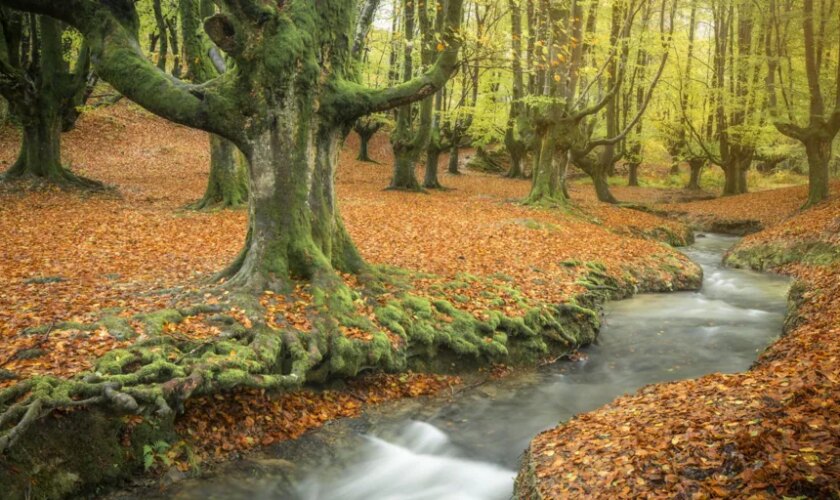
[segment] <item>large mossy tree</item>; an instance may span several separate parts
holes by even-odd
[[[6,172],[4,179],[31,179],[58,185],[87,188],[100,188],[102,184],[76,175],[61,164],[61,133],[72,128],[78,115],[76,108],[86,99],[90,72],[90,52],[87,43],[81,43],[75,50],[67,48],[62,37],[71,29],[63,23],[46,16],[28,15],[0,6],[0,93],[9,103],[11,113],[21,126],[22,132],[21,148],[17,160]],[[72,67],[67,59],[74,59]],[[65,57],[65,52],[73,53]]]
[[[371,89],[358,83],[358,56],[353,43],[359,30],[356,0],[264,2],[257,0],[216,0],[219,12],[203,22],[209,38],[236,63],[233,69],[200,85],[184,83],[159,70],[143,54],[137,42],[138,19],[132,0],[71,0],[59,3],[46,0],[1,0],[6,6],[53,17],[77,28],[87,38],[98,74],[129,98],[164,118],[219,135],[233,142],[247,158],[249,179],[249,226],[242,254],[222,273],[230,286],[248,290],[287,289],[294,279],[334,281],[335,271],[358,272],[365,266],[343,224],[337,208],[334,181],[339,149],[357,117],[397,107],[432,95],[445,83],[457,64],[462,0],[451,0],[442,9],[446,21],[439,54],[429,70],[406,82],[384,89]]]
[[[161,417],[183,409],[183,402],[193,395],[244,386],[268,389],[295,388],[307,381],[355,375],[363,369],[406,369],[407,352],[395,353],[388,337],[355,309],[361,290],[382,290],[382,281],[398,281],[401,277],[368,267],[356,249],[339,215],[334,181],[340,147],[358,117],[402,106],[432,95],[446,83],[457,63],[462,0],[451,0],[441,8],[446,23],[436,61],[424,74],[386,89],[371,89],[358,83],[356,64],[377,0],[366,0],[360,11],[355,0],[266,2],[262,0],[215,0],[218,12],[203,21],[208,37],[236,63],[220,76],[201,84],[184,83],[163,71],[145,57],[137,41],[138,19],[134,0],[0,0],[0,5],[51,17],[75,27],[85,36],[98,74],[124,95],[164,118],[218,135],[234,143],[247,158],[249,185],[249,224],[244,249],[224,273],[231,302],[247,309],[250,327],[229,316],[230,336],[199,345],[161,336],[163,324],[182,321],[184,317],[220,308],[202,303],[185,309],[156,311],[141,318],[147,336],[125,349],[116,349],[97,361],[94,371],[71,381],[48,376],[30,378],[0,392],[0,454],[16,443],[32,424],[55,408],[102,405],[125,412],[157,412]],[[430,302],[408,296],[379,310],[381,322],[406,335],[404,309],[420,308],[428,312],[417,334],[424,343],[442,343],[460,354],[493,356],[508,352],[499,342],[487,342],[480,333],[490,327],[442,302],[438,305],[459,318],[457,333],[436,322]],[[272,327],[259,300],[265,290],[293,293],[300,285],[311,292],[315,328]],[[537,353],[548,348],[534,328],[557,320],[536,315],[532,326],[517,327]],[[372,342],[351,341],[340,332],[343,325],[374,330]],[[359,290],[350,290],[337,271],[361,275]],[[119,330],[128,324],[114,318],[101,320]]]

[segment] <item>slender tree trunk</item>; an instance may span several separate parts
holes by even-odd
[[[447,172],[452,175],[460,175],[459,167],[460,161],[459,155],[460,151],[458,144],[460,141],[460,137],[453,134],[452,139],[452,144],[450,148]]]
[[[443,187],[440,183],[438,177],[438,168],[440,157],[442,151],[439,143],[433,139],[427,148],[427,154],[423,187],[427,189],[442,189]]]
[[[167,63],[168,45],[168,30],[164,16],[162,11],[161,0],[153,0],[153,10],[157,32],[159,36],[157,40],[159,44],[159,51],[157,65],[161,70],[165,71]]]
[[[443,189],[438,177],[440,155],[444,149],[441,134],[441,115],[443,108],[443,90],[437,92],[434,98],[434,113],[432,117],[431,129],[429,139],[426,148],[426,157],[423,187],[427,189]]]

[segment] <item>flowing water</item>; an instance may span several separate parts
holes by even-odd
[[[579,413],[590,411],[620,396],[652,383],[695,377],[712,372],[735,372],[747,370],[759,353],[780,334],[785,309],[788,280],[776,276],[722,268],[721,256],[738,239],[709,234],[684,252],[705,270],[701,291],[645,295],[607,304],[605,322],[596,345],[587,348],[579,361],[562,361],[527,377],[482,386],[451,402],[415,407],[408,413],[366,426],[355,438],[327,446],[322,463],[291,483],[268,474],[250,474],[247,478],[224,475],[179,488],[179,498],[283,498],[343,500],[509,499],[519,456],[535,434]]]

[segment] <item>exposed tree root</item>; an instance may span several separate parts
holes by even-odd
[[[356,375],[364,370],[399,371],[416,368],[436,371],[450,369],[455,359],[462,368],[497,362],[533,362],[548,355],[570,350],[594,340],[600,318],[595,310],[573,304],[532,306],[523,316],[511,317],[490,309],[479,316],[460,310],[442,296],[439,300],[412,295],[409,288],[396,282],[398,274],[375,270],[359,278],[360,288],[350,288],[334,274],[318,275],[299,285],[312,298],[306,308],[306,325],[291,322],[261,302],[267,297],[286,298],[281,295],[257,295],[250,293],[229,293],[223,305],[201,305],[182,309],[167,309],[134,317],[143,325],[143,332],[131,347],[111,351],[98,360],[91,371],[66,380],[50,376],[35,377],[0,391],[0,453],[12,447],[36,421],[54,410],[95,405],[114,412],[166,416],[183,411],[185,401],[191,397],[242,387],[272,390],[293,390],[306,383]],[[211,315],[213,324],[220,325],[221,334],[216,338],[198,341],[166,334],[166,325],[181,323],[185,318],[201,314]],[[100,325],[115,326],[115,320],[129,326],[124,318],[100,321]],[[79,328],[79,324],[58,324],[55,329]],[[380,300],[386,288],[392,299]]]

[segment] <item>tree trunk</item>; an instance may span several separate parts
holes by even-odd
[[[629,169],[628,178],[628,186],[635,187],[639,187],[638,170],[640,165],[637,161],[633,161],[628,163],[628,171]]]
[[[700,180],[702,169],[705,164],[705,159],[701,158],[689,158],[690,174],[690,178],[689,182],[686,187],[686,189],[693,190],[700,190]]]
[[[237,208],[243,206],[247,201],[248,194],[247,173],[239,160],[238,150],[234,144],[225,139],[213,134],[209,134],[211,155],[210,166],[210,172],[207,187],[203,198],[191,207],[196,209],[219,208]]]
[[[460,161],[459,154],[460,150],[459,149],[458,142],[460,142],[460,137],[453,136],[453,143],[450,149],[448,164],[448,173],[452,175],[460,175],[459,167]]]
[[[602,202],[614,204],[618,203],[618,201],[612,194],[609,187],[607,171],[608,165],[599,164],[594,168],[591,176],[596,192],[598,200]]]
[[[359,151],[357,159],[359,161],[373,163],[377,163],[369,157],[369,142],[372,137],[375,133],[375,131],[372,133],[368,133],[358,132],[360,143]]]
[[[413,151],[408,151],[409,147],[404,147],[394,144],[394,167],[391,182],[388,188],[390,190],[421,191],[419,182],[416,176],[415,167],[417,159],[417,155]]]
[[[343,133],[328,125],[316,126],[311,118],[299,113],[294,103],[295,97],[290,97],[287,109],[276,112],[276,121],[252,140],[247,157],[249,163],[250,203],[249,225],[245,247],[236,260],[220,277],[230,276],[229,285],[257,291],[268,289],[279,291],[289,290],[290,279],[306,279],[318,284],[335,278],[333,269],[355,273],[361,270],[363,262],[345,229],[337,209],[334,178]]]
[[[830,193],[829,176],[829,165],[832,149],[832,141],[824,139],[820,137],[816,137],[805,141],[806,154],[808,159],[809,190],[808,195],[808,199],[803,208],[807,208],[827,199]]]
[[[427,189],[442,189],[443,187],[440,183],[438,177],[438,168],[440,156],[442,151],[437,138],[434,137],[427,148],[427,154],[423,187]]]
[[[565,177],[569,156],[567,151],[562,150],[558,151],[555,130],[548,130],[543,138],[538,161],[535,165],[535,169],[532,175],[532,186],[529,195],[525,200],[525,204],[556,205],[564,205],[568,203],[568,197],[565,188]]]
[[[748,192],[747,181],[747,173],[752,162],[754,151],[751,147],[744,147],[737,145],[732,145],[724,168],[725,178],[725,182],[723,196],[743,194]]]
[[[27,116],[22,128],[22,139],[20,151],[17,160],[7,173],[8,178],[32,177],[40,178],[57,182],[64,182],[66,170],[61,165],[60,151],[61,117],[55,112],[50,110],[50,105],[38,105],[36,110],[31,115]]]

